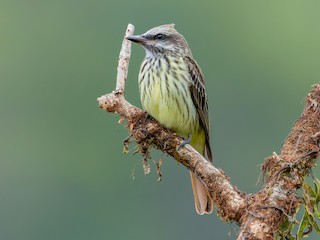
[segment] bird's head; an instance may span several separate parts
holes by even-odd
[[[140,35],[130,36],[126,38],[129,40],[141,44],[144,48],[146,52],[146,57],[157,57],[167,53],[176,54],[191,54],[187,43],[183,36],[174,29],[174,24],[168,24],[155,27],[149,30],[145,33]]]

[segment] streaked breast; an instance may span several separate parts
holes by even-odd
[[[139,75],[139,85],[141,101],[144,109],[160,123],[176,132],[180,135],[186,137],[199,129],[199,122],[197,113],[193,103],[189,89],[191,78],[186,65],[183,61],[183,59],[170,56],[164,56],[159,58],[146,58],[142,63]]]

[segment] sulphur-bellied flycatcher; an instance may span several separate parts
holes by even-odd
[[[140,69],[139,78],[139,82],[140,96],[143,107],[149,114],[166,127],[174,131],[179,135],[190,140],[190,144],[209,161],[212,161],[212,155],[210,145],[208,103],[207,99],[204,79],[200,68],[192,57],[191,51],[186,41],[182,35],[176,31],[173,23],[152,28],[142,35],[130,36],[127,39],[142,45],[145,50],[146,55]],[[196,210],[198,214],[211,213],[213,208],[213,203],[211,195],[206,188],[194,174],[190,172]]]

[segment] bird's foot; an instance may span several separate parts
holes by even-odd
[[[190,135],[188,135],[188,138],[183,140],[178,149],[180,150],[181,148],[185,146],[185,145],[190,143]]]

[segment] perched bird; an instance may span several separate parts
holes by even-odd
[[[191,51],[184,37],[176,31],[173,24],[168,24],[153,28],[141,35],[127,37],[128,40],[141,44],[145,51],[146,55],[141,65],[139,76],[139,84],[140,96],[143,107],[150,115],[163,125],[186,139],[184,143],[190,143],[201,154],[209,161],[212,161],[212,155],[210,145],[208,104],[204,79],[200,68],[193,58]],[[211,213],[213,209],[213,204],[212,197],[205,187],[192,172],[190,172],[196,210],[198,214]]]

